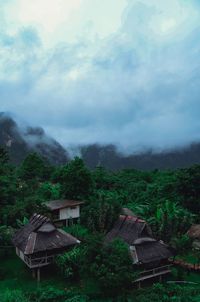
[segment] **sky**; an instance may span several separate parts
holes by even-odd
[[[19,120],[26,122],[30,125],[43,127],[46,132],[65,146],[99,143],[104,144],[116,144],[120,150],[126,153],[138,152],[147,148],[160,151],[183,146],[200,140],[200,1],[196,0],[50,0],[0,0],[0,111],[9,112]]]

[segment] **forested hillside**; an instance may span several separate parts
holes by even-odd
[[[130,286],[135,274],[132,268],[126,245],[120,241],[115,242],[109,247],[103,245],[103,239],[106,233],[110,230],[120,213],[122,207],[129,208],[139,217],[146,220],[151,227],[155,238],[162,240],[176,250],[177,254],[183,255],[191,251],[191,242],[186,233],[192,224],[200,222],[199,212],[200,208],[200,166],[196,165],[186,169],[161,171],[157,170],[147,172],[130,169],[122,170],[118,172],[111,172],[99,166],[92,171],[88,170],[80,158],[76,158],[67,164],[59,167],[50,165],[35,153],[29,154],[24,160],[21,165],[16,167],[10,163],[7,152],[1,148],[0,153],[0,253],[1,264],[14,249],[10,240],[16,229],[23,225],[34,212],[42,214],[50,215],[42,204],[46,201],[65,198],[69,199],[84,200],[85,204],[82,210],[79,224],[67,228],[67,231],[81,240],[82,244],[74,250],[57,258],[56,264],[60,275],[69,290],[65,294],[58,288],[54,287],[50,289],[47,282],[45,291],[49,294],[41,299],[41,290],[34,295],[28,292],[23,293],[23,285],[14,291],[12,286],[5,287],[10,277],[6,267],[0,266],[0,288],[4,295],[1,301],[56,301],[60,294],[60,301],[95,301],[90,299],[104,296],[104,300],[111,295],[131,297],[132,291]],[[159,286],[145,292],[137,291],[135,301],[146,301],[148,295],[153,295],[152,301],[159,301],[159,295],[166,293],[167,298],[170,289]],[[195,291],[200,296],[200,287],[195,289],[184,288],[183,292]],[[183,295],[181,299],[173,301],[199,301],[188,297],[188,300]],[[174,297],[181,295],[180,288],[174,288]],[[72,297],[71,287],[75,286],[76,299]],[[16,273],[21,276],[22,271]],[[120,301],[133,301],[121,299]],[[4,285],[2,290],[1,281]],[[91,289],[95,287],[95,292]],[[171,301],[167,299],[161,301]]]
[[[88,168],[93,169],[97,166],[101,166],[109,170],[116,171],[127,168],[140,169],[138,170],[150,171],[154,169],[170,169],[185,168],[195,164],[200,164],[200,144],[197,142],[178,149],[158,151],[158,150],[142,150],[136,154],[128,154],[120,153],[116,145],[102,145],[94,144],[82,146],[74,146],[74,148],[81,157]],[[30,152],[37,152],[42,158],[47,158],[49,162],[55,165],[65,164],[70,158],[69,153],[73,158],[74,151],[69,148],[65,148],[58,143],[55,139],[48,137],[41,127],[32,127],[28,126],[24,127],[20,127],[16,121],[5,113],[0,113],[0,146],[4,147],[9,152],[10,160],[15,164],[20,164]],[[66,138],[66,144],[68,143]]]
[[[36,152],[53,164],[57,165],[66,163],[69,159],[67,152],[57,141],[47,136],[44,131],[41,127],[32,127],[26,126],[20,127],[16,121],[5,113],[0,113],[0,146],[2,146],[8,151],[10,159],[12,163],[17,164],[21,163],[27,155],[31,152]]]
[[[114,171],[123,169],[128,168],[133,168],[146,171],[150,171],[154,169],[173,169],[190,167],[192,165],[200,163],[200,143],[194,143],[186,146],[185,147],[175,148],[171,150],[151,150],[145,149],[135,154],[131,154],[127,155],[123,153],[118,151],[117,147],[113,145],[109,145],[103,146],[97,144],[86,146],[81,148],[81,155],[84,161],[89,168],[94,168],[98,165],[102,166],[106,168]]]

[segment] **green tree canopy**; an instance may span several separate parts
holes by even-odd
[[[186,207],[193,212],[197,214],[199,213],[200,209],[200,165],[195,165],[189,168],[179,170],[178,174],[177,185],[177,192],[180,197],[180,199],[185,207]]]
[[[111,243],[107,245],[103,245],[94,259],[91,263],[89,269],[91,274],[99,283],[102,288],[111,292],[115,291],[115,293],[120,291],[122,292],[125,288],[129,287],[131,283],[134,279],[134,275],[132,262],[129,250],[127,245],[121,239],[116,239]]]
[[[95,197],[95,195],[90,198],[88,205],[84,208],[81,216],[81,220],[84,225],[89,229],[94,232],[96,231],[99,232],[105,232],[109,230],[117,219],[119,215],[121,208],[121,206],[117,199],[117,194],[111,192],[99,191]]]
[[[30,153],[24,160],[21,165],[19,169],[19,174],[20,178],[26,181],[33,180],[42,180],[44,179],[48,169],[46,162],[36,153]]]
[[[92,193],[93,192],[94,184],[91,173],[90,172],[85,165],[82,159],[75,157],[76,158],[59,170],[59,173],[57,173],[56,178],[61,184],[61,188],[63,196],[66,198],[71,199],[80,199],[82,200],[89,197],[90,193]]]

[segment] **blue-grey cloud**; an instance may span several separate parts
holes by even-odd
[[[21,26],[11,35],[5,26],[0,35],[0,99],[2,110],[14,112],[20,117],[35,125],[43,126],[47,131],[66,146],[70,144],[105,143],[116,143],[123,150],[127,152],[137,151],[147,147],[159,150],[184,145],[200,139],[200,124],[198,115],[200,108],[200,44],[199,40],[200,32],[199,20],[200,14],[197,9],[198,2],[192,1],[170,0],[168,7],[164,1],[135,0],[127,1],[127,5],[121,14],[121,24],[117,31],[102,38],[96,34],[91,36],[80,32],[78,41],[68,41],[56,42],[48,47],[43,43],[42,34],[34,25]]]

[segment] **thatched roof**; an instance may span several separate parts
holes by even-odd
[[[194,224],[194,226],[193,224],[189,230],[188,230],[187,234],[190,238],[195,239],[200,239],[200,224]]]
[[[130,216],[120,215],[119,219],[117,221],[114,225],[114,226],[107,234],[105,240],[106,242],[110,242],[115,238],[120,238],[130,245],[133,245],[134,241],[139,238],[142,237],[148,237],[152,235],[151,229],[150,229],[145,221],[134,216]]]
[[[69,207],[72,207],[83,204],[85,203],[83,201],[67,200],[53,200],[45,203],[44,204],[45,206],[52,211],[61,209]]]
[[[155,240],[152,236],[152,233],[150,228],[145,221],[133,216],[129,216],[121,215],[117,221],[112,229],[106,234],[105,242],[108,243],[112,241],[116,238],[120,238],[121,239],[134,249],[136,254],[136,258],[133,252],[132,256],[135,263],[148,263],[158,261],[165,259],[167,259],[173,255],[170,250],[163,242]],[[135,258],[137,261],[135,262]]]
[[[24,226],[15,233],[12,240],[13,244],[21,250],[24,254],[29,255],[40,252],[51,251],[58,251],[69,247],[77,244],[81,242],[74,237],[67,233],[62,230],[56,228],[49,218],[38,214],[34,214],[29,221],[29,223]]]
[[[170,258],[172,256],[173,256],[170,250],[167,245],[160,241],[156,241],[155,239],[150,238],[146,238],[147,240],[142,239],[140,243],[135,245],[135,248],[137,255],[138,262],[146,264],[144,263],[147,263],[154,262]]]

